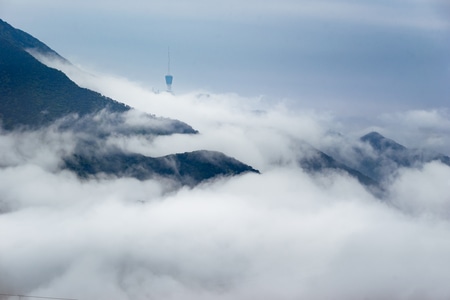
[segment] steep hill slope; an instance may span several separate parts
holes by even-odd
[[[29,34],[19,29],[17,29],[0,19],[0,39],[9,43],[12,45],[21,49],[32,49],[42,54],[55,56],[63,60],[66,60],[62,57],[55,51],[40,41]]]
[[[3,127],[8,130],[23,126],[35,128],[52,122],[69,114],[77,114],[81,116],[91,113],[95,113],[105,108],[113,112],[123,112],[129,110],[129,107],[90,90],[79,87],[63,73],[42,64],[26,51],[24,47],[35,47],[41,51],[57,55],[54,51],[30,36],[0,21],[0,108],[0,117]]]

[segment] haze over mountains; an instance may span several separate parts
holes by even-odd
[[[161,161],[172,160],[177,161],[177,156],[168,156],[161,159],[147,158],[138,154],[123,154],[115,149],[113,156],[103,154],[97,158],[95,154],[101,146],[94,139],[107,137],[112,134],[140,135],[195,134],[196,130],[181,121],[158,118],[148,115],[142,120],[140,126],[130,126],[126,122],[130,107],[88,89],[79,87],[62,72],[44,65],[29,53],[34,53],[41,56],[54,58],[70,64],[52,49],[33,37],[1,21],[1,47],[2,81],[1,88],[2,100],[1,104],[2,124],[5,129],[10,130],[25,126],[34,129],[59,121],[59,128],[91,133],[93,137],[82,142],[78,149],[84,148],[81,154],[76,152],[72,158],[65,158],[63,165],[83,177],[102,173],[119,176],[130,176],[145,180],[159,173],[172,176],[180,173],[186,176],[188,172],[176,168],[171,171],[168,165],[161,165]],[[337,154],[337,159],[318,150],[311,156],[306,156],[300,160],[300,164],[306,171],[315,172],[327,169],[343,171],[355,177],[366,186],[379,185],[383,178],[392,174],[399,167],[409,167],[437,159],[449,165],[450,159],[444,155],[410,150],[375,133],[370,133],[361,138],[362,142],[369,143],[378,157],[372,157],[361,148],[354,151],[359,155],[357,164],[354,159],[344,162],[345,158],[338,157],[338,150],[329,149]],[[223,168],[228,171],[221,172],[218,165],[214,166],[219,174],[234,174],[231,159]],[[255,170],[244,165],[236,165],[236,173]],[[200,182],[203,178],[197,175],[195,180],[179,179],[184,182]],[[201,151],[195,155],[183,154],[184,159],[189,158],[200,157]],[[193,160],[189,164],[200,164],[201,160]],[[212,172],[204,178],[214,177],[217,173]],[[226,157],[222,156],[218,161],[225,161]],[[106,161],[114,161],[114,167]],[[132,171],[141,168],[148,171]],[[147,117],[149,124],[144,124]],[[179,161],[176,165],[183,166]]]
[[[37,129],[57,122],[58,129],[71,131],[82,132],[87,136],[80,138],[73,154],[63,159],[62,167],[75,171],[78,175],[85,177],[102,173],[115,176],[128,176],[146,179],[159,175],[174,178],[179,182],[195,184],[218,175],[231,175],[255,170],[219,153],[202,151],[191,154],[172,155],[160,158],[152,158],[137,154],[121,152],[117,149],[112,149],[110,154],[105,153],[105,148],[100,141],[111,135],[144,135],[149,137],[157,135],[184,134],[193,134],[198,133],[191,127],[183,122],[147,115],[141,116],[137,113],[130,112],[130,107],[87,89],[78,86],[60,71],[46,66],[33,57],[28,51],[32,51],[41,55],[48,56],[67,62],[58,54],[40,41],[0,20],[1,43],[0,47],[0,77],[1,81],[0,92],[2,98],[0,104],[0,116],[3,128],[7,130],[22,129]],[[142,118],[139,124],[131,125],[127,124],[128,118]],[[192,170],[191,165],[198,165],[197,170]]]
[[[442,262],[450,260],[450,181],[450,157],[433,151],[403,145],[372,130],[352,136],[337,132],[340,125],[326,114],[292,110],[282,105],[268,105],[258,98],[244,98],[234,94],[216,95],[203,91],[184,95],[156,94],[126,80],[95,75],[88,75],[38,40],[0,20],[0,114],[2,121],[0,147],[0,293],[90,299],[352,299],[370,298],[391,299],[448,299],[448,270]]]

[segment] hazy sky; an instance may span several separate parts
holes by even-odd
[[[155,1],[133,0],[128,1],[0,0],[0,18],[36,36],[72,62],[130,78],[150,88],[164,89],[163,77],[167,68],[167,45],[171,47],[175,91],[180,93],[198,89],[205,89],[215,92],[232,92],[247,96],[263,95],[272,100],[288,99],[300,107],[331,110],[341,115],[362,116],[411,109],[440,109],[448,106],[450,91],[450,40],[449,5],[445,0],[333,1],[322,0],[214,1],[197,0],[185,1]]]
[[[147,113],[183,120],[201,134],[151,137],[113,134],[102,141],[103,151],[120,149],[153,157],[201,149],[220,151],[258,169],[261,173],[218,179],[193,188],[173,189],[166,181],[102,177],[81,181],[71,172],[59,170],[65,155],[70,155],[85,132],[61,131],[54,125],[34,131],[0,132],[0,293],[74,298],[79,300],[128,299],[214,300],[281,299],[449,299],[450,223],[450,167],[437,162],[398,171],[385,179],[386,198],[378,199],[345,173],[323,172],[313,176],[304,172],[296,163],[305,154],[301,146],[305,141],[316,148],[339,147],[344,157],[354,155],[358,137],[374,129],[408,147],[425,147],[450,155],[450,113],[448,108],[450,51],[449,5],[443,0],[330,1],[278,0],[274,1],[238,0],[143,1],[81,0],[0,0],[0,18],[30,33],[73,62],[75,66],[40,57],[47,64],[63,70],[73,81]],[[167,46],[171,45],[175,95],[152,92],[152,88],[164,89]],[[340,116],[372,118],[378,123],[349,129]],[[125,120],[131,126],[140,120],[133,111]],[[106,112],[93,117],[101,120]]]

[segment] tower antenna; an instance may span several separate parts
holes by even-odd
[[[166,76],[165,77],[166,84],[167,88],[167,92],[172,93],[172,87],[173,77],[170,73],[170,47],[168,47],[168,72]]]
[[[168,74],[170,74],[170,47],[168,47]]]

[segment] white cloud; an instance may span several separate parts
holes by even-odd
[[[10,167],[19,166],[25,163],[29,163],[37,165],[48,170],[54,170],[58,167],[60,156],[71,153],[75,146],[74,137],[71,132],[58,132],[57,126],[51,126],[45,130],[30,132],[25,131],[21,132],[1,132],[0,137],[0,167]]]
[[[434,110],[412,110],[405,112],[393,114],[386,114],[382,116],[382,120],[394,123],[398,123],[404,126],[413,126],[419,129],[427,129],[450,130],[450,116],[446,109]]]
[[[404,215],[399,211],[374,199],[353,180],[341,176],[316,181],[297,169],[281,168],[261,175],[251,174],[202,186],[192,190],[185,189],[165,197],[151,191],[158,188],[156,183],[127,180],[79,183],[76,179],[41,173],[35,185],[46,192],[47,202],[45,206],[28,200],[40,198],[24,170],[16,170],[18,181],[25,185],[20,194],[18,185],[1,189],[15,195],[10,201],[28,202],[23,207],[0,217],[2,237],[0,267],[3,275],[0,285],[2,291],[40,295],[73,297],[81,299],[128,299],[161,299],[253,299],[259,297],[270,299],[291,299],[296,297],[345,299],[373,296],[392,298],[420,296],[427,298],[443,299],[448,295],[446,270],[440,262],[449,259],[450,244],[446,218],[429,221]],[[146,203],[137,203],[137,199],[144,199]]]
[[[203,91],[198,91],[180,95],[174,95],[167,93],[156,94],[130,81],[108,75],[92,75],[93,73],[71,65],[37,55],[40,60],[48,65],[63,71],[73,80],[80,85],[97,91],[112,98],[125,103],[139,110],[158,116],[174,118],[187,123],[201,133],[195,136],[166,136],[148,141],[140,137],[122,138],[111,138],[109,142],[116,143],[130,151],[132,147],[136,146],[140,152],[153,156],[161,156],[176,152],[182,152],[203,149],[214,150],[224,152],[261,170],[269,168],[271,164],[282,162],[288,163],[299,157],[297,144],[299,140],[306,141],[312,144],[318,144],[325,132],[333,121],[333,115],[311,111],[291,110],[288,104],[281,102],[275,104],[265,101],[263,97],[248,98],[233,94],[214,94]],[[136,117],[133,122],[140,119]]]
[[[232,94],[219,95],[199,92],[181,95],[155,94],[131,82],[105,76],[91,76],[75,71],[69,74],[74,80],[144,111],[185,121],[201,132],[194,136],[178,135],[155,138],[119,137],[109,138],[108,143],[149,155],[157,155],[201,149],[221,150],[264,172],[222,179],[200,185],[193,189],[185,188],[168,193],[166,183],[153,180],[141,182],[133,179],[104,179],[81,181],[68,172],[55,172],[53,167],[60,157],[62,148],[71,151],[74,138],[52,130],[1,135],[2,153],[10,153],[1,160],[15,162],[0,170],[0,292],[83,299],[292,299],[296,298],[313,299],[409,298],[447,299],[450,294],[448,269],[442,262],[450,260],[450,235],[448,214],[442,212],[448,207],[449,167],[437,164],[426,165],[423,169],[403,172],[390,186],[391,197],[382,202],[369,193],[354,178],[333,172],[309,176],[294,163],[302,154],[299,142],[304,140],[316,146],[342,141],[329,135],[329,129],[339,127],[331,115],[291,109],[287,105],[266,103],[263,98],[247,98]],[[25,149],[16,153],[32,153],[16,157],[14,149]],[[130,121],[141,125],[140,115]]]
[[[449,154],[448,150],[450,146],[450,116],[446,108],[440,108],[442,109],[420,110],[412,110],[404,112],[390,113],[383,114],[380,118],[385,128],[386,133],[409,147],[425,148],[429,148],[448,155]]]
[[[400,172],[400,175],[392,189],[393,197],[393,202],[403,210],[413,214],[428,217],[432,217],[436,215],[446,219],[450,218],[450,168],[437,162],[433,162],[426,165],[420,170],[412,169],[414,170],[405,169]]]

